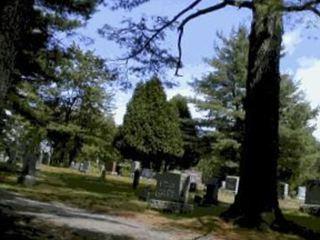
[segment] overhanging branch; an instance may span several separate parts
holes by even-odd
[[[320,17],[320,10],[318,9],[317,8],[318,4],[320,4],[320,0],[310,0],[310,1],[303,3],[305,4],[297,5],[293,5],[283,6],[281,10],[287,12],[294,12],[309,11],[313,12],[316,15]]]
[[[153,35],[144,43],[142,47],[126,58],[126,59],[133,58],[142,53],[144,49],[148,47],[148,46],[160,33],[173,24],[183,15],[194,8],[195,6],[199,4],[202,0],[197,0],[191,3],[191,4],[181,11],[176,15],[169,21],[161,27],[157,29]]]
[[[196,12],[186,17],[180,24],[178,28],[179,35],[178,38],[178,61],[175,73],[176,76],[179,76],[178,72],[181,67],[182,63],[182,49],[181,44],[185,25],[192,20],[198,17],[221,9],[227,6],[235,6],[239,8],[247,8],[252,9],[253,5],[254,4],[250,1],[246,1],[236,0],[238,1],[232,0],[225,0],[222,2],[217,4],[210,7],[199,10]]]

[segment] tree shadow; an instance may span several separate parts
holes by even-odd
[[[111,240],[133,240],[133,238],[129,236],[121,235],[106,234],[99,232],[82,229],[73,229],[69,227],[65,226],[54,226],[51,224],[46,223],[37,221],[35,217],[22,215],[15,213],[12,208],[8,207],[0,206],[0,235],[2,240],[24,239],[25,240],[41,240],[46,239],[59,240],[63,239],[86,240],[96,240],[100,239]]]
[[[273,230],[282,233],[295,235],[303,238],[309,240],[319,240],[320,238],[320,231],[311,226],[309,220],[314,217],[310,216],[296,216],[292,217],[291,215],[292,220],[287,219],[285,220],[279,224],[272,225],[271,228]],[[316,227],[320,228],[319,223],[320,219],[316,220],[317,224],[318,225]]]

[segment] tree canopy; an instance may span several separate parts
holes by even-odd
[[[128,158],[141,161],[145,167],[151,167],[159,171],[162,167],[166,167],[170,164],[169,160],[173,157],[177,157],[183,155],[183,144],[182,135],[179,128],[179,120],[177,112],[174,109],[167,101],[165,93],[160,81],[156,76],[149,81],[145,83],[140,82],[136,87],[131,100],[128,104],[126,113],[124,117],[123,124],[119,130],[119,135],[117,138],[116,144],[121,151]]]

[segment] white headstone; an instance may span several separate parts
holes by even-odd
[[[283,182],[279,182],[278,187],[278,197],[282,199],[284,199],[288,198],[289,194],[289,184]]]
[[[304,203],[306,196],[306,187],[304,186],[299,186],[298,188],[298,192],[297,196],[298,200],[303,201]]]

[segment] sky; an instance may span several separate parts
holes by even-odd
[[[224,35],[228,36],[232,28],[237,28],[241,23],[249,27],[251,19],[250,11],[231,7],[227,8],[196,19],[186,26],[182,44],[183,50],[183,59],[184,68],[180,71],[181,77],[174,77],[173,71],[167,72],[175,81],[179,83],[179,86],[166,90],[168,99],[177,94],[189,97],[194,97],[195,95],[188,83],[195,78],[199,78],[209,71],[213,71],[204,62],[203,58],[210,58],[214,56],[214,45],[217,40],[216,33],[221,31]],[[318,26],[320,22],[308,12],[307,19],[304,16],[304,21],[295,22],[289,16],[285,18],[285,26],[283,39],[283,43],[285,55],[281,61],[281,72],[291,74],[296,82],[300,82],[300,89],[305,92],[306,99],[310,102],[312,107],[320,106],[320,39],[316,39],[320,34],[320,29],[308,27],[307,20],[314,22]],[[119,26],[120,21],[125,18],[139,19],[143,15],[149,16],[158,15],[173,16],[183,8],[187,6],[191,1],[187,0],[171,1],[173,0],[153,0],[130,12],[122,10],[118,11],[111,11],[106,7],[100,7],[96,14],[89,20],[85,27],[81,28],[78,32],[82,35],[92,38],[94,42],[88,45],[81,43],[84,48],[92,50],[103,58],[114,59],[118,58],[124,53],[125,49],[121,49],[116,45],[99,36],[97,30],[105,24]],[[115,93],[115,103],[114,116],[115,120],[118,125],[122,123],[123,116],[126,110],[126,104],[130,100],[133,89],[129,90],[125,92],[118,89]],[[170,33],[165,43],[174,51],[176,51],[176,33]],[[317,127],[314,134],[320,141],[320,116],[316,120],[310,123]],[[197,112],[194,106],[190,106],[193,117],[201,117],[203,113]],[[209,1],[205,1],[199,8],[206,7]],[[137,79],[131,78],[132,82],[137,82]],[[299,17],[303,17],[300,13]]]

